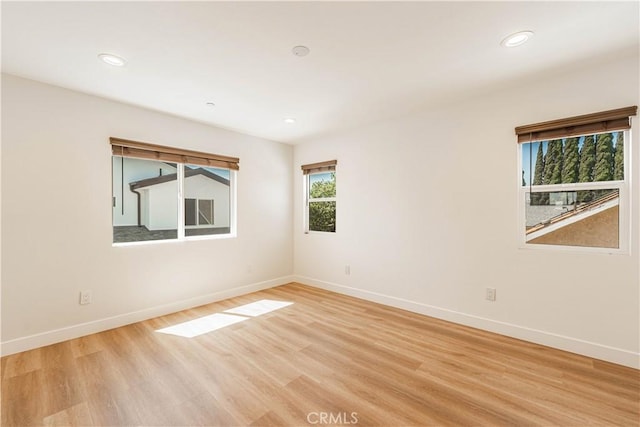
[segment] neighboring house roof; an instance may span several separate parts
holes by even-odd
[[[544,222],[542,222],[532,227],[528,227],[525,233],[527,237],[527,241],[534,239],[540,236],[599,213],[603,210],[615,206],[619,205],[619,191],[614,191],[588,203],[580,204],[570,211],[566,211]]]
[[[145,179],[129,183],[131,190],[134,190],[159,184],[172,181],[177,179],[177,174],[173,173],[152,178]],[[198,175],[202,175],[227,186],[230,186],[230,181],[218,175],[201,168],[195,169],[185,169],[185,178],[187,178]]]

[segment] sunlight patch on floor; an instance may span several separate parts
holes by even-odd
[[[269,300],[265,299],[233,308],[225,311],[224,313],[216,313],[164,328],[156,330],[156,332],[190,338],[196,337],[258,316],[286,307],[293,304],[292,302]]]
[[[259,316],[279,309],[294,304],[291,302],[279,301],[263,299],[265,300],[262,300],[240,306],[232,309],[226,310],[223,312],[227,313],[253,317]]]
[[[223,328],[227,326],[247,320],[250,318],[220,313],[210,315],[206,316],[158,330],[156,332],[180,336],[190,338],[194,337]]]

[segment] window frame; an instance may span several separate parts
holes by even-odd
[[[631,238],[630,223],[630,211],[631,179],[632,133],[630,128],[624,130],[591,132],[584,134],[526,142],[517,145],[518,217],[518,249],[569,251],[591,253],[600,253],[624,255],[629,255]],[[601,190],[603,189],[615,189],[619,190],[618,219],[618,248],[595,247],[530,243],[526,239],[526,205],[527,195],[534,189],[534,193],[541,192],[571,192],[585,190]],[[622,132],[624,144],[624,180],[619,180],[539,185],[522,185],[523,157],[523,145],[529,143],[548,141],[554,139],[563,139],[595,134]]]
[[[310,195],[311,186],[310,181],[312,175],[316,175],[330,173],[334,174],[336,183],[337,183],[337,170],[332,170],[312,171],[303,175],[304,183],[303,187],[304,193],[304,234],[314,234],[333,235],[337,233],[337,184],[336,187],[336,196],[332,197],[316,198],[311,198]],[[336,206],[336,218],[334,219],[336,223],[335,230],[333,231],[310,230],[310,226],[309,209],[310,203],[321,203],[324,202],[334,202]]]
[[[170,242],[180,242],[202,240],[213,240],[237,238],[237,175],[239,159],[230,157],[168,147],[111,137],[110,142],[112,146],[111,165],[111,185],[110,206],[112,210],[112,219],[111,223],[112,235],[114,226],[113,209],[114,205],[113,198],[114,191],[113,160],[116,157],[132,158],[163,163],[162,155],[170,156],[176,167],[177,190],[176,194],[177,202],[177,237],[170,239],[144,240],[125,242],[114,242],[112,236],[112,246],[128,246],[158,244]],[[221,234],[208,234],[189,236],[184,235],[186,229],[201,228],[205,226],[185,226],[185,165],[192,165],[194,158],[198,160],[202,166],[229,170],[229,233]],[[134,154],[127,155],[126,151],[122,151],[121,145],[125,147],[131,146]],[[181,156],[182,162],[176,160],[176,156]],[[198,200],[196,197],[196,213],[198,210]],[[203,158],[209,165],[202,164]],[[142,151],[138,150],[134,147],[139,147]]]

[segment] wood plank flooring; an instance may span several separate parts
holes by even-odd
[[[272,426],[337,425],[380,426],[578,426],[595,425],[640,426],[640,371],[584,357],[293,283],[3,358],[2,364],[1,426],[124,426],[134,425],[155,426]],[[163,334],[156,330],[264,299],[293,302],[289,306],[192,338]]]

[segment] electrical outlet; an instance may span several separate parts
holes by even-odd
[[[346,275],[350,275],[350,265],[345,265],[345,267],[344,271]]]
[[[90,290],[80,291],[80,297],[79,304],[83,305],[90,304],[92,301],[92,293]]]
[[[491,301],[495,301],[496,299],[496,289],[494,288],[486,288],[486,300]]]

